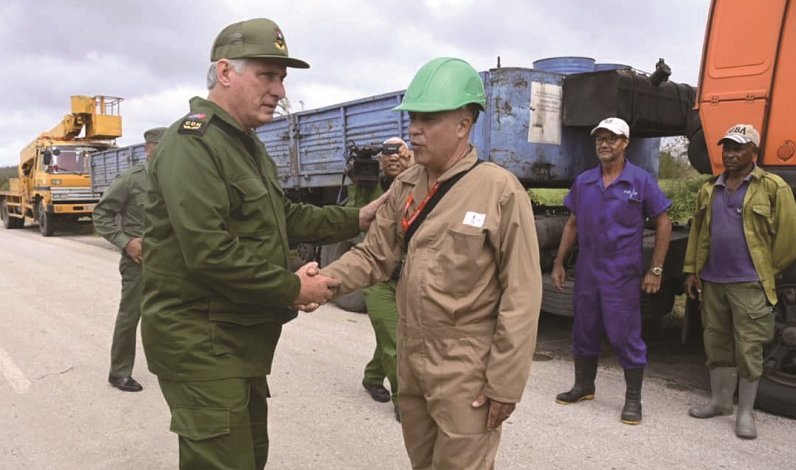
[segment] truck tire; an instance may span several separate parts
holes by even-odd
[[[41,201],[39,202],[38,217],[38,222],[41,235],[45,237],[51,237],[55,232],[55,222],[54,224],[55,215],[47,213],[44,203]]]
[[[545,313],[572,318],[574,315],[573,297],[574,293],[574,282],[570,279],[565,280],[563,292],[558,292],[553,285],[551,275],[544,274],[542,278],[543,292],[542,297],[541,310]]]
[[[326,245],[321,248],[320,264],[321,268],[327,266],[339,258],[348,251],[360,241],[362,237],[360,236],[353,239],[340,242],[330,245]],[[358,313],[367,313],[367,310],[364,295],[360,289],[339,297],[332,301],[336,305],[341,308],[348,311]]]
[[[796,337],[796,262],[791,267],[783,271],[781,279],[777,282],[777,289],[779,300],[775,308],[775,332],[773,340],[768,344],[764,346],[763,354],[764,360],[763,373],[760,379],[758,393],[756,400],[756,407],[768,412],[796,419],[796,345],[793,341]]]
[[[6,199],[4,199],[0,208],[0,216],[2,216],[3,225],[7,229],[18,229],[24,227],[24,219],[10,216],[9,210]]]
[[[771,413],[787,417],[796,419],[796,383],[786,384],[774,380],[764,374],[760,379],[758,392],[755,405],[759,409]]]
[[[681,334],[681,344],[698,345],[703,341],[703,328],[701,318],[700,303],[698,300],[689,298],[686,295],[685,314],[683,320]]]

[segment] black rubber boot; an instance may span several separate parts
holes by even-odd
[[[626,384],[626,390],[625,403],[622,410],[621,417],[622,423],[626,424],[635,425],[640,423],[642,419],[642,409],[641,394],[644,368],[637,369],[625,369],[624,372]]]
[[[559,393],[556,397],[556,402],[560,404],[572,404],[584,400],[590,400],[594,398],[595,390],[595,380],[597,371],[598,357],[582,356],[574,356],[575,376],[575,383],[571,389],[567,392]]]

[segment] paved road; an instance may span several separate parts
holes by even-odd
[[[0,229],[0,452],[0,469],[168,469],[177,467],[176,437],[168,431],[169,416],[153,375],[146,370],[141,349],[134,376],[146,387],[142,393],[122,393],[107,385],[108,350],[119,293],[118,256],[108,244],[90,234],[42,238],[34,228],[11,231]],[[735,439],[730,416],[700,422],[686,416],[686,408],[705,399],[707,386],[699,352],[680,348],[674,328],[650,338],[650,373],[644,389],[644,423],[636,427],[620,424],[618,417],[623,400],[623,378],[612,354],[606,354],[597,379],[598,393],[595,401],[571,406],[555,405],[553,395],[571,386],[572,366],[568,351],[568,320],[543,316],[537,357],[523,401],[504,429],[504,438],[498,458],[498,469],[708,469],[784,469],[796,466],[796,421],[758,412],[759,439],[748,443]],[[371,401],[360,385],[361,371],[375,344],[367,317],[326,306],[315,313],[303,315],[286,326],[270,381],[272,392],[270,424],[272,446],[269,468],[293,470],[408,469],[399,428],[388,405]]]

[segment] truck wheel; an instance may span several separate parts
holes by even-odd
[[[323,246],[321,250],[320,263],[321,267],[327,266],[339,258],[359,242],[363,238],[360,236],[353,239],[340,242],[330,245]],[[348,294],[336,298],[332,303],[345,310],[358,313],[366,313],[367,311],[364,296],[361,290],[357,290]]]
[[[290,263],[290,269],[294,272],[307,263],[313,261],[317,261],[316,250],[316,246],[311,244],[303,243],[299,243],[295,249],[291,250],[289,259]]]
[[[24,219],[10,216],[7,200],[3,200],[2,206],[0,206],[0,214],[2,217],[3,224],[6,229],[18,229],[24,227]]]
[[[703,328],[701,318],[700,304],[698,300],[689,298],[686,295],[685,314],[682,325],[681,336],[681,342],[684,344],[692,344],[697,345],[702,342],[703,332]]]
[[[796,382],[786,383],[779,382],[764,374],[760,379],[758,392],[755,405],[759,409],[771,413],[791,418],[796,418]]]
[[[792,418],[796,418],[796,282],[796,264],[789,269],[785,271],[783,275],[784,282],[777,286],[779,301],[775,308],[775,332],[773,341],[765,346],[763,351],[764,363],[763,375],[760,379],[758,394],[756,400],[756,407],[765,411]]]
[[[38,217],[38,221],[40,232],[44,237],[49,237],[53,235],[55,231],[55,226],[54,221],[55,215],[47,213],[44,203],[40,200],[39,204]]]

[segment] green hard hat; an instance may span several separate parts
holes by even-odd
[[[458,109],[470,104],[477,104],[483,112],[486,103],[483,83],[478,73],[469,63],[457,58],[441,57],[432,60],[420,68],[407,89],[401,104],[393,109],[394,111],[427,112],[448,111]]]
[[[211,63],[223,58],[230,59],[257,58],[264,58],[278,60],[288,67],[299,68],[309,68],[309,64],[301,59],[289,57],[285,37],[277,24],[267,18],[256,18],[229,25],[222,30],[215,40],[211,52]]]

